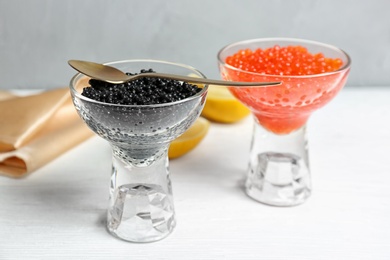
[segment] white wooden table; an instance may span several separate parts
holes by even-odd
[[[311,169],[313,181],[313,193],[309,200],[300,206],[284,208],[266,206],[252,200],[243,193],[242,184],[246,170],[252,124],[251,117],[232,125],[212,124],[207,136],[195,150],[183,157],[172,161],[170,166],[178,225],[168,238],[154,243],[135,244],[118,240],[107,233],[104,225],[108,194],[111,154],[108,144],[95,136],[24,179],[12,179],[0,176],[0,259],[211,259],[372,259],[390,259],[390,86],[384,87],[345,88],[330,104],[313,114],[308,124]]]

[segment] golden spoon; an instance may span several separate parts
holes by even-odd
[[[142,73],[135,75],[131,76],[127,75],[120,70],[110,66],[92,62],[87,61],[75,60],[69,60],[68,63],[70,66],[81,73],[96,79],[106,82],[117,84],[123,83],[143,77],[155,77],[171,79],[190,82],[225,86],[261,86],[280,85],[282,82],[240,82],[217,80],[177,75],[161,73]]]

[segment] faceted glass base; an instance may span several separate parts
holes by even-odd
[[[297,205],[303,203],[310,194],[309,183],[309,172],[301,158],[292,154],[267,152],[258,155],[258,163],[256,168],[250,167],[246,184],[246,193],[251,197],[263,203],[278,206],[288,206]]]
[[[245,184],[246,192],[250,197],[265,204],[277,206],[291,206],[303,203],[310,195],[311,185],[306,134],[306,127],[303,127],[291,133],[283,135],[274,134],[263,127],[255,120],[251,146],[250,159],[247,179]]]
[[[108,213],[108,220],[107,227],[110,233],[124,240],[136,242],[149,242],[159,240],[171,233],[175,225],[173,203],[172,196],[166,193],[161,186],[148,184],[131,184],[118,187],[115,201]]]
[[[169,176],[168,164],[167,147],[160,151],[162,155],[153,159],[149,158],[152,163],[145,166],[144,164],[133,164],[127,161],[113,153],[113,163],[110,187],[110,197],[107,218],[107,229],[113,235],[124,240],[134,242],[151,242],[159,240],[165,237],[171,233],[175,226],[175,215],[171,184]],[[121,149],[117,147],[112,150]],[[124,154],[124,151],[119,154]]]

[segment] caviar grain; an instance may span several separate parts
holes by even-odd
[[[161,78],[147,77],[143,77],[135,80],[120,84],[113,84],[94,79],[90,79],[89,82],[90,86],[84,88],[82,94],[84,96],[97,101],[108,103],[124,105],[148,105],[166,103],[178,101],[192,96],[201,91],[201,88],[192,84],[175,80]],[[142,69],[139,73],[153,73],[153,69]],[[130,73],[125,73],[128,75],[137,75]]]
[[[231,56],[226,58],[226,63],[234,67],[247,71],[270,75],[288,75],[295,76],[319,74],[339,70],[343,64],[342,60],[338,58],[334,59],[325,57],[322,53],[311,54],[308,49],[302,46],[287,46],[283,47],[276,45],[265,49],[259,48],[255,50],[247,49],[240,50]]]

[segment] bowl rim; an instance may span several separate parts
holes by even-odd
[[[351,59],[349,55],[343,50],[333,45],[316,41],[296,38],[272,37],[270,38],[256,38],[239,41],[231,43],[225,46],[218,51],[217,55],[218,63],[223,66],[229,69],[234,70],[238,72],[241,72],[258,76],[272,77],[279,78],[283,79],[294,78],[298,79],[320,77],[335,74],[345,71],[350,69],[351,65]],[[250,43],[261,42],[272,42],[270,41],[277,42],[275,41],[285,42],[289,42],[304,43],[321,46],[330,49],[337,51],[345,55],[347,61],[342,67],[337,70],[329,72],[322,73],[309,75],[283,75],[269,74],[265,74],[243,70],[230,65],[225,62],[221,57],[223,52],[229,48],[236,46]],[[265,86],[268,87],[273,87],[271,86]],[[243,49],[245,48],[243,45]]]
[[[202,96],[207,92],[209,84],[204,84],[204,87],[197,93],[187,98],[172,102],[158,104],[140,105],[129,105],[110,103],[103,102],[92,99],[84,96],[75,88],[75,84],[84,77],[89,77],[81,73],[77,73],[71,78],[69,86],[72,94],[73,95],[82,100],[87,101],[93,103],[109,106],[123,107],[130,108],[151,108],[169,106],[175,105],[190,101]],[[133,63],[140,62],[147,63],[145,62],[153,63],[157,63],[177,66],[185,68],[193,71],[200,75],[205,79],[206,77],[202,72],[192,66],[180,63],[173,62],[161,60],[149,59],[128,59],[124,60],[119,60],[102,63],[105,65],[112,65],[124,63]]]

